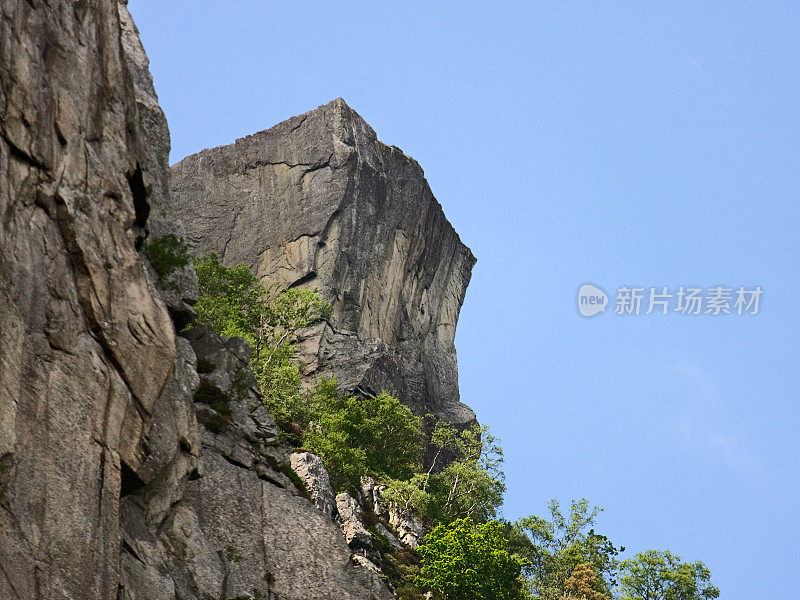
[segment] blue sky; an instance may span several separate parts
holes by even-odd
[[[502,440],[507,460],[506,517],[545,513],[548,499],[586,498],[605,509],[596,528],[630,553],[656,547],[706,562],[725,600],[793,600],[800,597],[799,316],[800,278],[800,3],[336,3],[130,0],[172,134],[172,162],[204,148],[225,144],[341,96],[373,126],[380,139],[417,158],[450,221],[478,258],[456,335],[462,397]],[[657,315],[580,317],[576,305],[577,288],[589,281],[613,294],[619,286],[762,286],[759,315]]]

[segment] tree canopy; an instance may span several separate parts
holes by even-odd
[[[516,531],[524,534],[517,551],[530,562],[524,572],[534,596],[543,600],[558,600],[568,593],[568,582],[580,565],[585,572],[587,564],[595,575],[591,580],[592,589],[603,597],[610,597],[616,582],[615,577],[620,563],[616,558],[619,550],[606,537],[596,533],[592,527],[601,509],[597,507],[590,508],[586,498],[571,503],[569,516],[564,516],[557,501],[552,499],[549,505],[550,519],[532,515],[515,522]]]
[[[690,563],[682,561],[680,557],[670,552],[651,549],[635,555],[633,559],[626,560],[621,563],[621,577],[620,582],[621,600],[706,600],[720,597],[719,589],[712,585],[710,570],[700,561]]]
[[[508,543],[503,534],[503,528],[497,521],[476,524],[471,518],[458,519],[447,525],[440,525],[427,535],[425,544],[420,548],[422,559],[419,583],[440,593],[445,600],[522,600],[524,596],[520,575],[524,561],[507,550]]]

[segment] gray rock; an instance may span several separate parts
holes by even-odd
[[[389,505],[382,498],[382,494],[387,486],[376,484],[372,478],[361,476],[361,496],[364,507],[380,516],[388,516]]]
[[[170,169],[168,162],[170,138],[165,116],[159,105],[149,68],[149,61],[139,38],[138,30],[125,4],[120,3],[118,7],[125,62],[131,79],[140,128],[146,133],[148,143],[144,147],[146,159],[141,166],[142,183],[148,191],[149,212],[144,232],[151,241],[172,233],[185,239],[184,229],[171,197]],[[171,274],[166,282],[154,275],[163,299],[179,330],[190,321],[194,314],[192,306],[199,297],[197,278],[192,266],[188,265]]]
[[[245,263],[254,267],[259,276],[275,284],[317,288],[334,306],[330,323],[308,332],[300,347],[309,377],[336,375],[344,390],[369,394],[388,390],[421,415],[429,413],[459,425],[474,421],[474,413],[459,401],[454,337],[457,319],[475,259],[446,219],[431,192],[419,165],[397,148],[378,142],[374,131],[341,98],[228,146],[207,150],[186,158],[172,168],[173,194],[186,228],[187,238],[198,252],[218,251],[228,264]]]
[[[200,374],[200,388],[195,398],[195,409],[199,419],[205,426],[203,433],[203,448],[212,448],[231,462],[254,471],[263,479],[271,481],[296,493],[295,485],[285,472],[290,470],[289,449],[281,444],[278,427],[265,408],[249,366],[250,347],[242,338],[222,338],[213,333],[208,326],[201,326],[183,334],[190,340],[199,360],[212,370]]]
[[[200,390],[214,388],[208,395],[197,394],[194,407],[206,427],[201,428],[202,450],[198,471],[202,477],[190,476],[181,486],[182,494],[158,523],[148,517],[158,482],[149,483],[123,503],[125,532],[121,565],[120,596],[123,600],[232,598],[242,596],[285,598],[291,600],[325,597],[387,599],[392,596],[371,566],[351,560],[352,549],[335,523],[303,497],[286,473],[291,462],[287,448],[280,444],[276,427],[252,386],[239,387],[237,372],[252,377],[247,368],[248,345],[241,339],[220,339],[206,327],[199,327],[186,334],[204,368],[199,376]],[[223,417],[223,428],[209,427],[209,416]],[[219,402],[228,405],[223,416]]]
[[[138,116],[132,78],[123,57],[118,3],[98,0],[35,2],[3,0],[0,11],[0,212],[3,216],[0,231],[0,459],[11,468],[3,476],[6,500],[0,507],[0,599],[114,598],[117,593],[120,536],[119,517],[120,492],[140,484],[140,470],[148,457],[144,441],[175,363],[176,351],[172,322],[135,248],[146,225],[149,194],[139,177],[149,165],[149,137]]]
[[[292,469],[303,481],[318,509],[332,519],[336,517],[336,501],[328,473],[319,457],[311,453],[305,452],[294,452],[290,457]]]
[[[375,527],[379,534],[384,537],[389,544],[396,550],[403,550],[403,546],[400,542],[390,530],[385,526],[382,523],[378,522]]]
[[[232,463],[211,450],[204,455],[206,476],[190,483],[184,501],[178,504],[164,531],[167,561],[179,598],[231,598],[242,595],[296,599],[315,598],[392,598],[375,574],[353,564],[350,559],[351,553],[335,524],[306,500],[301,501],[290,491],[258,478],[255,473]]]
[[[141,489],[122,489],[123,502],[128,501],[132,492],[139,492],[135,500],[143,507],[145,521],[152,527],[158,527],[168,515],[172,506],[182,498],[186,483],[190,477],[199,477],[201,469],[200,458],[202,453],[201,438],[194,412],[192,397],[199,384],[199,378],[197,374],[195,353],[186,339],[176,337],[176,345],[178,350],[172,375],[154,407],[153,425],[141,442],[148,448],[147,457],[136,472]],[[126,525],[125,519],[121,519],[122,526]]]
[[[0,255],[0,460],[10,468],[3,475],[4,498],[0,502],[0,597],[4,600],[204,600],[248,594],[291,600],[326,598],[389,600],[392,596],[374,571],[351,560],[352,553],[338,527],[304,498],[289,476],[288,450],[280,444],[276,427],[253,388],[246,344],[197,330],[184,339],[176,338],[170,314],[178,323],[191,306],[196,289],[174,297],[152,276],[137,249],[146,237],[181,231],[174,219],[167,164],[168,132],[147,72],[147,61],[124,3],[96,0],[5,0],[0,7]],[[196,394],[201,386],[212,386],[227,398],[227,411]],[[227,421],[218,432],[198,426],[197,414],[216,414]],[[216,365],[198,375],[195,354]]]
[[[373,549],[373,543],[372,536],[363,525],[363,512],[361,507],[355,499],[348,494],[343,492],[336,496],[336,506],[339,518],[341,528],[345,535],[345,539],[348,545],[354,549],[363,549],[371,552]]]
[[[393,546],[397,549],[402,549],[400,541],[410,547],[415,549],[425,534],[425,526],[408,511],[401,511],[397,508],[389,505],[383,497],[386,486],[376,484],[372,478],[361,477],[361,495],[366,508],[373,511],[376,515],[389,518],[389,523],[395,530],[399,539],[392,534],[387,528],[380,523],[376,525],[377,529],[387,540]]]
[[[400,511],[393,507],[390,511],[390,524],[397,533],[401,542],[411,548],[416,548],[426,533],[423,524],[409,513]]]
[[[382,573],[381,569],[374,563],[366,557],[358,554],[354,554],[352,559],[355,563],[378,576]]]

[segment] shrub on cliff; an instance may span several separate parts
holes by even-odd
[[[460,518],[470,518],[478,522],[484,522],[495,517],[505,489],[502,468],[503,457],[501,448],[486,426],[473,425],[460,431],[449,423],[438,422],[429,442],[436,451],[426,472],[419,472],[408,480],[392,480],[386,493],[387,500],[396,504],[402,509],[412,509],[436,523],[448,523]],[[444,457],[450,461],[445,463]]]
[[[200,297],[195,306],[197,316],[195,323],[208,323],[217,334],[227,337],[239,336],[247,340],[253,349],[251,365],[266,404],[281,429],[290,431],[297,413],[303,411],[304,399],[301,394],[299,366],[293,361],[298,332],[324,320],[330,315],[331,306],[314,290],[265,288],[247,265],[241,264],[231,267],[224,266],[216,253],[210,253],[193,260],[199,283]]]
[[[422,450],[420,422],[409,409],[389,394],[383,393],[376,396],[361,398],[337,394],[335,380],[321,380],[310,395],[307,405],[316,415],[311,414],[303,435],[303,447],[320,456],[328,469],[335,489],[358,489],[361,475],[372,475],[381,480],[410,478],[421,470],[421,456]]]
[[[177,284],[171,281],[172,275],[189,264],[190,259],[188,246],[183,239],[174,234],[169,234],[159,237],[145,240],[142,251],[163,283],[177,290]]]

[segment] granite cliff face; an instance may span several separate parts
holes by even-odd
[[[361,521],[362,505],[382,517],[398,535],[381,526],[391,544],[414,545],[422,533],[412,520],[381,507],[378,487],[368,483],[359,498],[334,497],[321,464],[313,455],[291,457],[260,397],[248,367],[249,348],[241,339],[222,339],[203,327],[178,335],[192,313],[198,285],[191,266],[176,275],[181,292],[164,285],[139,250],[146,237],[185,232],[176,217],[186,210],[186,200],[174,203],[168,166],[169,134],[153,88],[146,56],[124,2],[104,0],[5,0],[0,6],[0,497],[0,597],[4,600],[215,600],[238,597],[294,600],[323,598],[384,600],[394,597],[369,558],[377,554]],[[258,237],[240,238],[244,216],[230,224],[228,207],[205,246],[190,218],[188,232],[199,249],[216,248],[217,230],[227,232],[222,250],[230,261],[251,242],[263,245],[252,264],[281,283],[317,284],[336,301],[334,326],[310,333],[304,349],[314,373],[335,373],[349,386],[409,393],[410,401],[459,423],[474,418],[458,401],[452,337],[473,259],[442,215],[415,162],[376,141],[370,129],[340,101],[290,122],[296,131],[282,171],[287,205],[261,205]],[[297,163],[332,145],[340,149],[301,176]],[[189,184],[178,168],[178,191]],[[341,199],[335,206],[316,202],[318,198]]]
[[[422,415],[429,413],[456,424],[474,421],[474,413],[459,401],[454,337],[457,320],[475,259],[446,219],[426,181],[421,167],[397,148],[379,142],[373,129],[340,98],[326,105],[232,144],[191,155],[172,167],[173,195],[191,244],[198,252],[217,251],[227,264],[247,263],[265,280],[281,285],[315,287],[334,305],[331,321],[310,334],[302,348],[308,375],[336,376],[344,390],[371,393],[388,391]]]
[[[146,440],[158,401],[172,374],[176,353],[174,330],[167,311],[135,248],[146,229],[150,206],[149,193],[160,165],[152,164],[123,47],[123,30],[116,2],[3,2],[0,8],[0,116],[0,415],[0,458],[7,469],[2,475],[4,493],[0,516],[0,598],[113,598],[117,589],[120,539],[120,492],[147,458]]]

